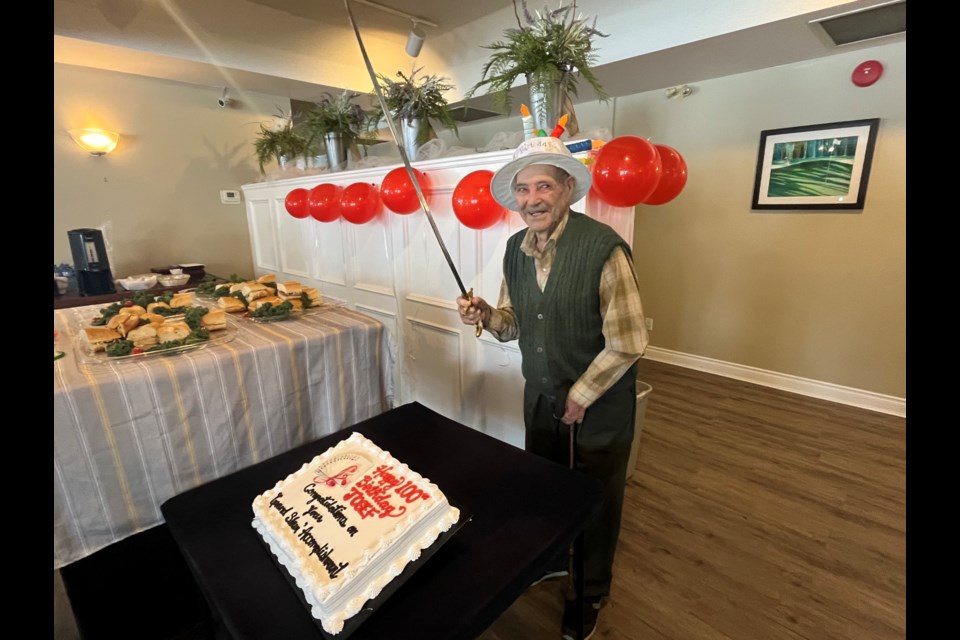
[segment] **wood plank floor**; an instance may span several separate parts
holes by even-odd
[[[642,361],[640,378],[654,387],[648,398],[636,470],[628,484],[610,604],[602,611],[596,637],[611,640],[881,640],[906,638],[906,419],[811,398],[657,362]],[[481,640],[558,639],[564,586],[561,579],[532,587],[482,636]]]

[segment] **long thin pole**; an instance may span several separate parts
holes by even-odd
[[[471,299],[473,290],[467,291],[449,253],[433,217],[428,204],[408,158],[389,109],[388,108],[379,83],[362,40],[361,35],[353,15],[349,0],[344,0],[345,5],[351,25],[353,29],[367,70],[373,85],[374,91],[386,120],[393,139],[399,151],[403,163],[421,206],[425,214],[463,297]],[[477,337],[482,333],[482,323],[477,324]]]

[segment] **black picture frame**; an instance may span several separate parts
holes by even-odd
[[[766,130],[761,131],[752,206],[754,210],[770,210],[829,211],[860,210],[864,208],[867,189],[880,119],[875,118]]]

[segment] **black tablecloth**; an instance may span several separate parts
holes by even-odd
[[[253,499],[316,455],[358,431],[433,482],[472,517],[355,631],[350,640],[381,638],[465,639],[477,637],[541,575],[556,554],[567,548],[597,510],[603,493],[599,482],[531,454],[444,417],[418,403],[411,403],[177,496],[162,505],[163,516],[216,616],[234,639],[271,640],[321,638],[325,636],[251,526]]]

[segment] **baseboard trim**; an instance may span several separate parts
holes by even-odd
[[[906,418],[906,399],[901,398],[775,372],[699,356],[692,355],[651,346],[645,351],[644,359],[671,364],[804,395]]]

